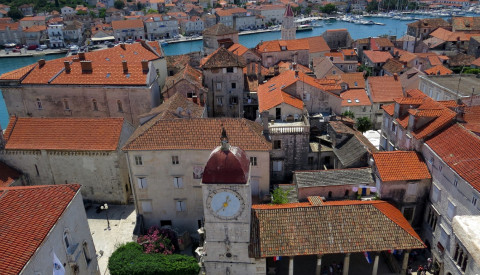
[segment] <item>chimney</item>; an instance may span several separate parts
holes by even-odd
[[[148,73],[149,69],[149,65],[147,60],[143,60],[141,61],[142,67],[142,69],[143,73]]]
[[[295,78],[298,78],[298,72],[299,71],[295,70]]]
[[[298,63],[294,62],[292,64],[292,70],[297,71],[297,64]]]
[[[71,60],[74,62],[79,62],[80,61],[78,57],[75,57]]]
[[[80,61],[81,66],[82,70],[82,74],[91,73],[92,73],[93,69],[92,66],[92,62],[90,61]]]
[[[124,60],[122,62],[123,67],[123,71],[124,73],[128,73],[128,67],[127,62],[128,61]]]
[[[45,64],[45,60],[43,59],[39,59],[41,60],[38,60],[39,67],[42,68]]]
[[[395,73],[393,75],[395,81],[398,81],[398,75],[399,74]]]
[[[275,76],[279,75],[279,67],[280,66],[276,65],[274,67],[274,74]]]
[[[71,70],[70,63],[69,61],[64,61],[64,64],[66,73],[70,73]]]
[[[81,61],[85,60],[85,53],[83,52],[79,52],[78,54],[79,58]]]
[[[247,63],[247,74],[246,72],[247,76],[250,76],[252,73],[252,67],[253,63],[249,63],[248,65]]]
[[[125,43],[121,43],[120,46],[123,50],[126,50],[126,46]]]

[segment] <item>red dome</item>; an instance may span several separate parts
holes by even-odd
[[[202,182],[206,184],[246,184],[248,179],[249,167],[250,163],[244,151],[237,147],[229,146],[228,150],[222,150],[220,146],[214,149],[209,158],[205,167],[203,175]]]

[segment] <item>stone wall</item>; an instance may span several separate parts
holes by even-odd
[[[243,70],[239,67],[234,67],[232,73],[227,72],[227,68],[221,68],[205,70],[203,71],[204,81],[204,85],[208,88],[207,105],[208,117],[243,117],[243,102],[244,80]],[[235,83],[235,88],[231,88],[233,83]],[[232,101],[236,96],[236,103]],[[219,102],[219,98],[221,98],[221,103]]]

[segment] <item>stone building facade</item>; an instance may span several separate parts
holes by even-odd
[[[77,59],[66,58],[47,61],[40,59],[37,63],[0,76],[0,84],[9,115],[40,117],[122,117],[134,125],[138,125],[137,117],[159,104],[160,96],[160,88],[164,83],[166,76],[166,61],[158,50],[162,51],[160,45],[155,51],[150,44],[142,43],[126,44],[100,51],[81,53]]]
[[[203,31],[203,51],[204,55],[209,55],[215,51],[220,47],[223,42],[231,44],[237,43],[239,42],[238,37],[238,31],[221,23],[220,23],[208,28]]]
[[[93,201],[123,204],[127,203],[132,192],[129,186],[127,165],[124,154],[120,149],[133,132],[133,127],[121,118],[99,118],[95,119],[69,118],[20,118],[12,117],[5,133],[7,141],[4,149],[0,151],[0,160],[24,173],[29,185],[43,185],[73,183],[78,183],[82,185],[82,194],[84,199]]]
[[[251,121],[243,119],[186,119],[164,120],[160,118],[153,118],[136,131],[124,148],[127,155],[132,188],[134,193],[137,214],[142,215],[146,226],[159,225],[171,225],[181,231],[187,231],[191,234],[196,234],[198,228],[202,227],[203,211],[201,182],[204,168],[212,149],[217,145],[223,126],[232,145],[238,145],[245,149],[246,154],[251,162],[251,174],[250,187],[253,200],[258,202],[263,200],[270,190],[270,156],[271,144],[262,135],[262,130],[261,126]]]
[[[201,67],[203,74],[203,84],[208,88],[207,103],[207,109],[209,117],[243,117],[244,91],[244,76],[243,69],[246,65],[244,59],[230,52],[223,47],[221,47],[201,61]]]

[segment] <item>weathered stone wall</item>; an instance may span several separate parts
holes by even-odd
[[[307,67],[309,66],[309,51],[307,50],[300,50],[294,51],[284,50],[286,51],[273,52],[261,53],[262,60],[262,64],[263,66],[268,68],[282,61],[294,62],[295,60],[294,55],[296,52],[297,56],[296,61],[297,63]]]
[[[95,151],[81,152],[73,152],[37,150],[33,151],[19,150],[5,150],[0,152],[0,159],[9,165],[23,172],[29,180],[30,184],[35,185],[46,185],[72,183],[78,183],[82,185],[82,195],[84,199],[100,202],[104,202],[122,204],[126,203],[132,191],[128,187],[128,175],[125,166],[125,159],[122,152]]]
[[[301,133],[281,134],[270,134],[273,145],[277,139],[281,141],[281,149],[272,149],[271,156],[271,161],[283,161],[283,167],[282,171],[272,171],[272,181],[279,182],[291,182],[293,171],[298,170],[305,170],[308,165],[309,141],[309,131]]]
[[[148,112],[159,103],[159,92],[157,82],[149,87],[136,87],[132,86],[126,87],[86,86],[82,85],[78,86],[72,85],[35,85],[18,87],[2,88],[3,96],[10,116],[15,115],[22,117],[30,116],[31,117],[124,117],[124,119],[134,125],[138,125],[138,116]],[[65,100],[68,100],[69,110],[65,109]],[[37,99],[41,101],[41,109],[38,108]],[[93,100],[96,100],[97,110],[94,109]],[[120,111],[118,107],[118,101],[120,101],[122,106]]]
[[[207,105],[208,117],[243,117],[243,102],[244,80],[244,75],[241,67],[234,67],[232,73],[228,73],[226,68],[211,69],[203,71],[204,81],[204,85],[208,87]],[[233,97],[237,97],[237,101],[236,104],[231,102]],[[235,83],[235,88],[232,88],[232,83]],[[220,87],[216,86],[220,82]],[[221,103],[219,102],[219,98],[221,98]]]
[[[81,275],[99,274],[98,265],[95,248],[87,220],[81,195],[77,194],[73,199],[71,203],[53,227],[39,248],[25,266],[21,274],[48,274],[52,272],[53,254],[54,252],[62,264],[66,262],[65,271],[65,275],[72,275],[76,274]],[[76,260],[75,262],[78,266],[78,272],[74,272],[68,263],[68,254],[64,240],[64,232],[68,232],[70,247],[78,244],[78,247],[72,252],[73,256]],[[83,248],[85,242],[90,260],[88,266],[84,255]]]

